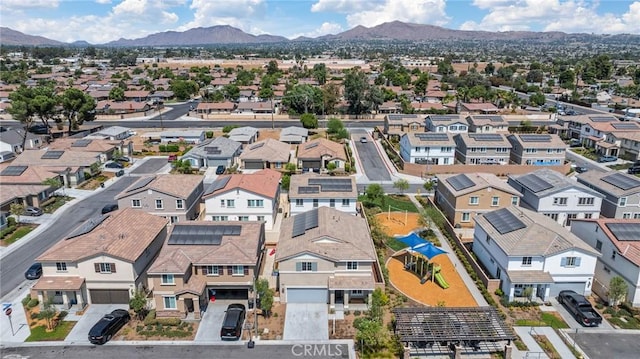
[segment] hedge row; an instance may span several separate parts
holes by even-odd
[[[155,310],[150,310],[149,312],[143,321],[145,325],[158,325],[156,324],[163,325],[176,326],[181,324],[182,322],[180,318],[156,318],[156,310],[154,309]]]
[[[180,148],[180,146],[176,144],[170,144],[166,145],[159,145],[159,151],[162,152],[178,152]]]

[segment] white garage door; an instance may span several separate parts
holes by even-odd
[[[327,289],[305,288],[287,288],[287,299],[286,297],[288,303],[328,303],[328,293]]]
[[[563,290],[572,290],[581,295],[583,295],[586,284],[585,282],[556,282],[551,286],[550,293],[550,297],[557,297],[558,293]]]

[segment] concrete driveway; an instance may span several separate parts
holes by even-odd
[[[326,304],[322,304],[290,303],[286,303],[286,309],[283,340],[306,340],[310,341],[317,340],[329,340],[328,313],[328,309]]]
[[[612,330],[590,329],[586,329],[576,332],[568,332],[569,335],[584,352],[588,357],[593,359],[600,358],[633,359],[637,359],[640,351],[640,342],[638,339],[640,336],[640,331],[636,330]]]
[[[95,323],[106,314],[110,313],[116,309],[123,309],[128,310],[128,304],[91,304],[89,307],[79,320],[65,339],[66,342],[77,344],[90,344],[88,337],[88,333]]]
[[[148,158],[143,162],[139,164],[128,173],[134,175],[155,174],[164,169],[165,167],[170,168],[170,164],[166,157],[160,158],[155,157],[151,158]]]
[[[205,313],[204,313],[200,322],[198,328],[194,342],[210,342],[214,341],[221,342],[220,333],[226,310],[229,304],[238,303],[238,300],[216,300],[214,303],[209,303]],[[246,302],[242,304],[246,306]]]
[[[571,328],[577,328],[581,329],[586,328],[590,328],[581,325],[565,307],[556,300],[558,299],[554,297],[549,299],[553,306],[569,326]],[[604,329],[613,329],[610,323],[603,318],[602,323],[597,327]]]

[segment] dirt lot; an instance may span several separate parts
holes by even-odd
[[[278,340],[282,339],[284,327],[285,313],[286,305],[275,302],[273,305],[270,317],[266,319],[264,316],[258,315],[258,334],[262,340]],[[251,334],[254,334],[254,318],[253,313],[249,313],[246,320],[246,323],[250,324]],[[249,331],[244,331],[245,340],[249,340]]]
[[[401,257],[390,257],[386,264],[389,271],[389,278],[392,285],[407,296],[420,303],[433,306],[442,305],[449,307],[474,307],[478,305],[447,255],[439,255],[432,259],[433,263],[441,266],[441,274],[450,286],[448,289],[443,289],[435,283],[430,280],[420,285],[420,278],[415,274],[404,269],[404,264]],[[405,234],[421,226],[418,223],[419,214],[413,213],[407,214],[405,224],[405,213],[391,213],[389,220],[386,213],[377,214],[377,219],[388,235]]]

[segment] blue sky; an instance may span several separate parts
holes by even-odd
[[[98,44],[122,38],[136,38],[167,30],[183,31],[191,28],[218,25],[230,25],[252,34],[271,34],[294,38],[301,35],[313,37],[345,31],[358,25],[370,27],[386,22],[396,20],[415,23],[437,25],[453,29],[499,31],[521,30],[602,33],[640,33],[640,1],[610,0],[591,1],[585,0],[0,0],[1,25],[32,35],[39,35],[65,42],[83,40]]]

